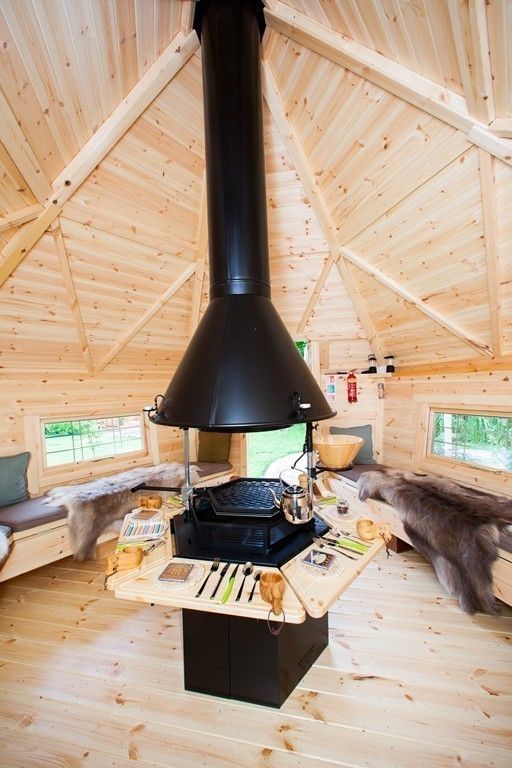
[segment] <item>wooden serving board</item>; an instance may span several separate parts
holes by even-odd
[[[334,554],[340,567],[338,571],[336,567],[332,576],[328,572],[324,574],[313,566],[305,566],[303,561],[311,550],[318,549],[318,545],[313,544],[287,563],[281,567],[281,571],[289,585],[299,598],[307,613],[314,618],[320,618],[328,611],[331,606],[350,585],[384,546],[383,540],[379,539],[373,542],[367,552],[356,560],[351,560],[330,547],[321,550],[328,554]]]
[[[270,606],[262,600],[257,584],[252,602],[246,602],[254,581],[251,575],[247,577],[240,602],[234,601],[243,578],[242,565],[239,567],[229,600],[222,605],[221,598],[235,564],[231,564],[222,582],[214,599],[209,599],[219,578],[220,571],[225,562],[221,562],[219,570],[211,576],[200,598],[194,597],[210,568],[213,561],[188,559],[176,557],[171,562],[194,564],[203,571],[198,580],[192,572],[190,583],[176,585],[158,581],[158,577],[170,560],[162,561],[137,573],[125,572],[124,577],[119,574],[119,580],[114,585],[114,595],[119,598],[149,603],[155,603],[181,609],[200,610],[208,612],[260,619],[267,619]],[[299,624],[305,622],[306,614],[304,608],[292,588],[288,587],[285,591],[283,605],[287,623]],[[279,572],[278,568],[265,566],[257,569],[263,572]]]

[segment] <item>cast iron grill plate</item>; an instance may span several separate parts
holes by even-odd
[[[271,489],[280,499],[281,491],[281,482],[277,479],[244,478],[231,481],[218,486],[208,488],[209,499],[216,514],[232,516],[237,515],[244,515],[269,518],[279,513],[279,509],[275,507]]]

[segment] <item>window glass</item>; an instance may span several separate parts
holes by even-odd
[[[431,454],[438,456],[445,457],[484,468],[501,469],[512,471],[512,417],[497,415],[483,415],[455,412],[435,411],[433,415],[433,422],[431,446]]]
[[[48,467],[115,457],[121,454],[136,452],[144,449],[142,420],[139,414],[108,417],[96,419],[81,419],[65,421],[54,421],[43,424],[42,431],[46,465]]]

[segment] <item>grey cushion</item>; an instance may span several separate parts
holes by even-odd
[[[364,426],[349,427],[345,428],[341,427],[330,427],[330,434],[349,435],[354,435],[363,438],[365,442],[357,454],[354,461],[358,464],[376,464],[375,460],[373,456],[372,429],[371,425],[362,425]]]
[[[30,455],[27,451],[13,456],[0,457],[0,507],[11,505],[29,498],[26,475],[27,468]]]
[[[0,509],[0,524],[7,526],[14,532],[18,532],[62,519],[67,517],[67,510],[63,507],[48,504],[48,497],[44,496],[31,499],[15,504],[4,507]]]

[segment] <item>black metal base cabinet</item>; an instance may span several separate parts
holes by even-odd
[[[274,707],[281,706],[328,644],[328,614],[318,620],[308,616],[302,624],[285,624],[280,634],[275,637],[269,630],[266,620],[238,617],[185,609],[182,613],[184,661],[184,682],[186,690],[256,703]]]

